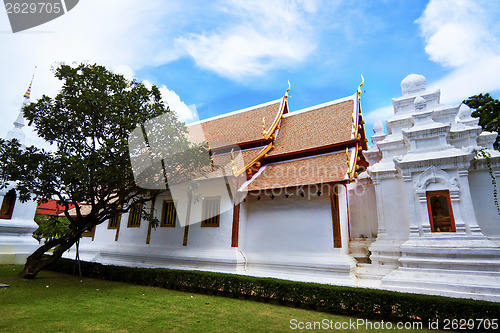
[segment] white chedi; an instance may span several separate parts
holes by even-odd
[[[458,114],[458,122],[465,125],[470,126],[478,126],[479,122],[479,118],[473,118],[472,115],[472,111],[469,106],[465,104],[461,104]]]
[[[6,136],[6,140],[8,140],[17,139],[24,147],[25,143],[25,134],[22,128],[25,126],[24,123],[24,119],[22,113],[21,111],[18,117],[13,124],[14,124],[14,128],[13,128],[8,132]]]
[[[376,120],[374,124],[373,129],[374,133],[377,134],[383,133],[384,129],[383,122],[382,124],[381,120]]]
[[[426,79],[424,76],[417,74],[410,74],[402,80],[401,85],[402,94],[404,97],[414,95],[418,93],[426,90]]]
[[[0,264],[24,264],[28,256],[35,251],[39,244],[31,235],[38,227],[34,220],[37,202],[32,200],[25,202],[21,202],[14,194],[14,199],[7,197],[9,192],[15,189],[15,184],[11,181],[9,186],[0,191],[0,203],[9,207],[9,214],[3,215],[0,219]],[[8,140],[17,139],[21,144],[24,149],[25,145],[25,134],[22,128],[25,126],[22,107],[18,116],[14,123],[14,128],[9,131],[5,138]],[[29,103],[31,84],[24,96],[23,107]]]
[[[421,96],[417,96],[414,101],[413,103],[415,108],[417,111],[421,111],[425,110],[426,106],[426,102],[424,98]]]

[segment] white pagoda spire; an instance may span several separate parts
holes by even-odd
[[[29,104],[31,89],[34,73],[29,86],[24,96],[23,95],[24,99],[20,110],[17,118],[14,122],[14,128],[10,130],[7,134],[6,139],[9,140],[16,139],[25,147],[25,134],[22,128],[25,126],[23,114],[23,108]]]

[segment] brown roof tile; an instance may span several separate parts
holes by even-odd
[[[251,191],[278,188],[291,187],[304,185],[337,182],[344,180],[348,170],[346,153],[344,152],[322,155],[284,162],[266,165],[264,170],[253,179],[245,189]]]
[[[351,140],[352,116],[355,105],[353,100],[349,99],[338,103],[321,107],[308,111],[294,113],[290,113],[281,121],[281,128],[275,142],[275,148],[269,154],[269,156],[275,156],[312,149],[333,144],[345,142]]]
[[[280,99],[260,107],[210,120],[205,121],[192,125],[188,125],[189,138],[191,142],[199,143],[203,141],[202,133],[212,149],[233,144],[238,144],[255,141],[263,139],[263,126],[262,118],[266,117],[266,130],[269,130],[272,124],[279,112],[282,99]]]

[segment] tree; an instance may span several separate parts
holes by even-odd
[[[70,221],[65,217],[59,217],[50,215],[40,214],[36,213],[34,218],[35,222],[39,225],[38,229],[33,232],[33,237],[37,239],[39,242],[43,239],[49,241],[55,238],[59,238],[63,236],[68,232],[69,228]]]
[[[494,131],[499,133],[500,127],[500,101],[491,97],[489,93],[471,96],[463,102],[471,108],[476,110],[472,112],[472,117],[479,117],[479,124],[484,130],[492,132]],[[500,149],[500,135],[494,144],[494,148],[498,150]]]
[[[80,239],[82,233],[120,213],[126,213],[136,204],[152,203],[160,190],[147,190],[136,185],[131,164],[127,142],[131,133],[138,127],[144,129],[144,123],[161,115],[163,120],[160,132],[166,144],[173,146],[190,155],[192,163],[180,167],[175,165],[176,158],[163,157],[170,170],[179,169],[189,175],[206,162],[202,157],[206,156],[206,145],[192,145],[186,138],[187,129],[163,103],[159,89],[155,86],[149,88],[136,80],[129,81],[122,76],[108,71],[104,66],[84,64],[72,66],[61,64],[54,71],[56,77],[64,82],[62,88],[54,98],[45,96],[24,108],[24,116],[34,127],[39,137],[58,147],[53,153],[33,146],[24,148],[14,139],[10,141],[0,140],[0,176],[3,186],[14,181],[20,200],[25,201],[35,198],[53,198],[65,207],[64,214],[69,221],[68,231],[59,237],[53,237],[30,255],[20,276],[26,278],[35,278],[39,271],[59,258]],[[91,210],[86,216],[82,216],[80,203],[91,204]],[[143,209],[143,216],[153,223],[158,223]],[[75,204],[76,217],[69,214],[70,204]],[[49,256],[43,255],[53,247],[53,254]]]

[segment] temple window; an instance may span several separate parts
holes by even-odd
[[[121,213],[117,213],[110,219],[109,220],[108,225],[108,229],[116,229],[119,227],[119,223],[121,220]]]
[[[220,219],[220,197],[205,197],[203,200],[203,206],[201,227],[219,227]]]
[[[447,189],[442,191],[426,191],[428,209],[431,228],[431,232],[456,232],[455,223],[452,208],[449,191]]]
[[[135,203],[130,210],[129,214],[128,223],[127,227],[131,228],[135,227],[136,228],[140,227],[142,212],[142,204],[140,203]]]
[[[163,203],[161,220],[160,225],[160,227],[175,227],[176,225],[177,215],[175,207],[175,204],[173,200],[164,200]]]
[[[4,196],[0,210],[0,219],[11,219],[16,199],[16,194],[14,189],[12,189]]]

